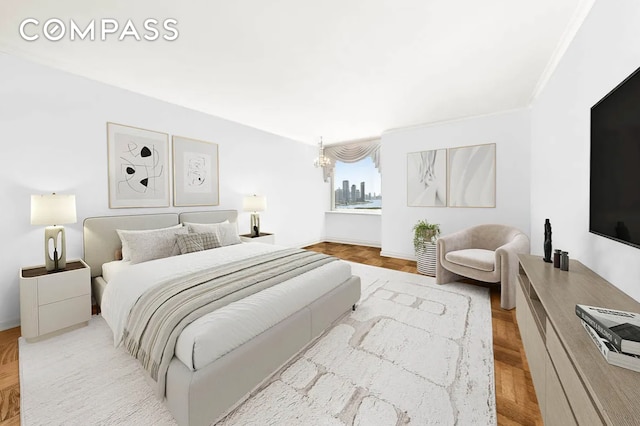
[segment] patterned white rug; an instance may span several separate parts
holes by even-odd
[[[221,421],[220,425],[328,425],[477,424],[488,425],[496,423],[490,303],[487,289],[463,284],[435,285],[433,278],[352,263],[353,271],[362,278],[363,292],[359,307],[285,366],[242,404]],[[155,398],[138,364],[121,349],[113,349],[110,330],[101,317],[93,317],[88,326],[45,341],[29,344],[20,339],[21,416],[23,425],[151,424],[172,426],[175,422],[162,403]]]

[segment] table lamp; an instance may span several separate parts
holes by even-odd
[[[31,225],[46,225],[45,232],[45,267],[47,271],[57,271],[66,268],[66,247],[65,234],[63,225],[77,222],[75,195],[59,195],[54,193],[49,195],[31,195]],[[53,253],[51,253],[49,247],[51,240],[52,242]]]
[[[259,196],[255,195],[249,196],[245,196],[243,202],[243,210],[252,212],[251,215],[251,237],[260,237],[260,220],[258,212],[266,210],[266,196]]]

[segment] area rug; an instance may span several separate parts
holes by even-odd
[[[291,360],[218,424],[225,425],[379,425],[477,424],[488,425],[496,423],[490,303],[487,289],[459,283],[437,286],[432,278],[352,263],[353,272],[362,277],[362,297],[357,309],[343,318],[319,339]],[[21,414],[23,425],[77,425],[98,424],[105,425],[138,424],[174,425],[174,419],[146,382],[139,364],[121,349],[113,348],[110,330],[101,317],[94,315],[88,326],[38,343],[20,342]]]

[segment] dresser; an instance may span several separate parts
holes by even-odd
[[[22,335],[28,342],[43,339],[86,324],[91,316],[91,289],[90,268],[83,260],[68,261],[65,270],[51,272],[47,272],[44,266],[25,267],[20,270],[20,301],[21,331]]]
[[[543,262],[541,257],[529,255],[519,255],[519,272],[516,290],[516,316],[542,416],[546,425],[639,425],[640,418],[640,373],[608,364],[587,334],[575,312],[575,304],[598,306],[633,312],[640,312],[640,304],[576,260],[570,260],[569,271],[562,271],[551,264]]]

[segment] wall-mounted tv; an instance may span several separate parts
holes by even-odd
[[[591,146],[590,169],[590,206],[589,229],[592,233],[640,248],[640,67],[591,108]]]

